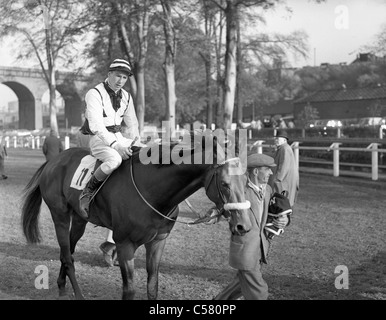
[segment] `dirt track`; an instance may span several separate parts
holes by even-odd
[[[386,202],[385,195],[386,183],[360,179],[338,178],[301,173],[301,189],[293,221],[282,237],[276,239],[271,251],[269,264],[262,271],[270,289],[270,299],[288,300],[329,299],[357,300],[366,299],[386,299],[386,278],[384,270],[386,263],[386,247],[384,239],[386,226],[385,212]],[[58,248],[52,222],[47,208],[43,205],[40,220],[43,242],[37,246],[27,245],[20,229],[20,198],[23,187],[44,159],[40,151],[11,149],[5,166],[10,179],[0,181],[0,299],[58,299],[56,280],[60,266]],[[227,264],[229,235],[227,223],[223,222],[216,225],[189,226],[177,223],[167,242],[160,268],[159,299],[172,300],[210,299],[227,283],[235,272]],[[87,299],[121,299],[121,281],[119,268],[105,268],[98,246],[103,240],[103,230],[88,225],[84,236],[79,243],[74,257],[78,279]],[[143,247],[137,251],[135,277],[137,292],[136,299],[146,299],[146,275]],[[349,289],[335,289],[335,268],[340,265],[347,266],[349,274]],[[35,268],[40,265],[46,266],[49,271],[49,289],[36,289],[34,285],[36,277]],[[201,190],[188,199],[196,208],[203,211],[211,205]],[[188,207],[182,203],[179,221],[189,221],[194,218]],[[73,292],[68,282],[68,293]]]

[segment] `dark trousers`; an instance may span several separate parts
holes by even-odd
[[[259,265],[256,269],[252,270],[238,270],[237,274],[231,283],[221,292],[213,299],[218,300],[235,300],[244,295],[245,300],[267,300],[268,296],[268,286],[262,276],[261,271],[261,266]]]

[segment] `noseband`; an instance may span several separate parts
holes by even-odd
[[[234,161],[238,161],[241,159],[237,157],[234,158],[228,159],[218,164],[214,165],[214,169],[212,174],[205,186],[205,190],[207,191],[212,182],[213,181],[214,181],[217,189],[217,191],[220,196],[223,206],[219,211],[219,215],[223,215],[225,211],[236,210],[245,210],[250,208],[250,203],[247,199],[245,202],[239,203],[231,203],[227,202],[219,184],[218,173],[218,169],[228,163]]]

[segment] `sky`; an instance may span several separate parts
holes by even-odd
[[[304,30],[309,35],[309,55],[307,59],[291,59],[290,62],[293,67],[298,67],[318,65],[322,63],[351,63],[361,51],[361,47],[372,43],[375,39],[375,35],[381,31],[382,25],[386,25],[386,0],[329,0],[320,4],[307,0],[287,0],[285,5],[281,5],[273,11],[265,12],[266,25],[265,31],[285,34],[297,30]],[[0,45],[0,66],[19,66],[12,57],[12,53],[2,41]],[[0,90],[1,104],[8,100],[15,100],[15,96],[11,90],[0,84]],[[23,65],[30,67],[37,63],[28,61]],[[286,6],[291,8],[292,13],[286,10]]]
[[[280,33],[289,33],[296,30],[303,30],[309,35],[309,55],[308,59],[301,59],[297,61],[291,61],[294,67],[302,67],[306,65],[319,65],[322,63],[329,63],[333,64],[342,62],[351,63],[361,51],[361,47],[371,44],[374,40],[376,34],[380,33],[382,25],[386,25],[386,0],[328,0],[323,3],[317,4],[313,1],[303,0],[287,0],[287,6],[292,9],[292,14],[287,11],[283,5],[273,11],[269,11],[265,16],[267,22],[265,30]]]

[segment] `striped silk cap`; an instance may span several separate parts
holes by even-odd
[[[126,73],[130,76],[132,76],[133,75],[131,67],[129,62],[125,60],[121,59],[115,59],[112,63],[109,68],[109,71],[122,71]]]

